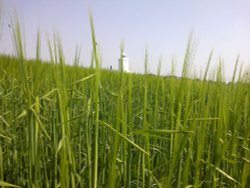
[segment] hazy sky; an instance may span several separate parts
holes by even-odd
[[[100,47],[104,67],[111,65],[116,69],[118,66],[119,48],[121,41],[125,41],[125,50],[127,55],[130,59],[130,66],[132,71],[139,72],[143,72],[145,47],[147,46],[149,54],[149,67],[151,72],[155,72],[157,68],[159,58],[162,57],[162,74],[168,74],[171,70],[171,60],[174,56],[177,61],[176,70],[179,75],[182,64],[189,33],[193,30],[194,38],[195,58],[193,64],[193,68],[198,74],[201,68],[204,70],[210,51],[214,49],[214,55],[212,61],[212,66],[215,67],[220,57],[224,58],[225,71],[227,76],[231,74],[233,69],[235,60],[239,53],[242,61],[247,66],[250,62],[250,0],[157,0],[105,0],[75,0],[71,1],[67,0],[3,0],[4,19],[3,26],[3,31],[0,43],[0,53],[13,53],[12,43],[8,26],[10,19],[16,11],[22,25],[25,37],[27,57],[35,57],[36,34],[38,27],[42,33],[42,57],[48,60],[48,50],[46,44],[46,33],[52,38],[54,32],[59,32],[61,36],[65,55],[68,63],[72,62],[77,43],[82,48],[81,59],[81,63],[85,66],[90,66],[91,44],[91,39],[89,19],[89,9],[92,9],[94,20],[97,40]]]

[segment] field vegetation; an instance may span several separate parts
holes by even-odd
[[[250,129],[250,85],[244,82],[242,75],[242,70],[238,70],[239,59],[236,60],[234,73],[230,85],[224,82],[223,68],[221,62],[217,70],[209,74],[209,67],[213,53],[209,56],[206,69],[203,77],[196,80],[189,79],[192,50],[192,41],[190,37],[183,63],[182,78],[160,76],[161,62],[159,62],[158,75],[152,76],[147,72],[147,51],[145,55],[145,75],[111,71],[101,69],[100,55],[96,47],[96,41],[93,22],[91,17],[94,68],[82,68],[79,64],[79,54],[76,53],[74,65],[70,66],[65,63],[63,48],[58,35],[48,42],[48,48],[51,58],[49,63],[41,61],[40,33],[37,37],[36,59],[30,60],[25,59],[24,47],[18,22],[13,22],[13,41],[17,57],[0,56],[0,186],[21,187],[30,187],[34,188],[43,187],[87,187],[91,188],[102,187],[112,188],[123,187],[129,188],[138,187],[146,188],[157,187],[165,188],[174,187],[247,187],[250,183],[250,147],[249,143]],[[121,44],[121,55],[124,48]]]

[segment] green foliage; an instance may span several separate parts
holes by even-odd
[[[17,57],[0,56],[0,186],[27,187],[148,187],[245,187],[250,184],[250,148],[249,144],[250,130],[250,88],[249,84],[241,82],[241,75],[236,80],[236,75],[239,59],[237,57],[232,83],[226,85],[223,81],[222,61],[216,73],[216,81],[207,81],[208,70],[212,56],[212,51],[209,57],[203,80],[194,80],[188,79],[192,57],[191,42],[191,36],[187,48],[182,72],[183,78],[167,77],[160,76],[161,59],[159,63],[158,76],[147,75],[147,50],[145,56],[145,75],[127,74],[123,72],[108,71],[100,69],[100,56],[96,47],[96,39],[92,17],[90,15],[92,33],[94,70],[79,67],[79,53],[77,48],[73,67],[66,65],[59,35],[55,35],[53,41],[48,40],[48,47],[51,57],[50,63],[41,62],[40,45],[40,32],[37,36],[36,59],[29,61],[25,59],[24,47],[18,22],[13,32],[13,36]],[[121,55],[125,47],[121,44]],[[174,74],[174,65],[171,70]]]

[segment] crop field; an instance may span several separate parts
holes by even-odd
[[[145,188],[158,187],[162,188],[179,187],[212,187],[246,187],[250,185],[250,85],[244,82],[240,73],[236,75],[238,60],[236,62],[234,74],[231,83],[227,84],[223,82],[223,73],[220,67],[214,72],[214,76],[208,81],[209,66],[212,54],[208,57],[207,67],[202,79],[188,79],[190,59],[190,42],[188,44],[183,65],[182,78],[160,76],[160,64],[157,75],[150,75],[147,71],[147,53],[145,60],[145,75],[111,71],[101,69],[100,56],[97,49],[94,28],[92,23],[93,58],[94,68],[82,68],[79,64],[79,58],[76,52],[75,64],[70,66],[65,63],[63,52],[59,37],[55,36],[54,42],[48,41],[48,49],[52,60],[48,63],[40,61],[40,36],[38,32],[37,39],[36,60],[26,60],[18,21],[13,31],[13,41],[16,51],[17,57],[0,56],[0,186],[37,188],[42,187],[83,187],[94,188],[98,187],[113,188],[123,187],[128,188],[140,187]]]

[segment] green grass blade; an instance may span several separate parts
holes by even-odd
[[[100,122],[101,124],[106,126],[116,134],[120,136],[120,137],[129,143],[142,152],[147,155],[149,155],[149,153],[148,153],[138,145],[124,135],[123,135],[112,127],[112,126],[105,122],[101,121]]]

